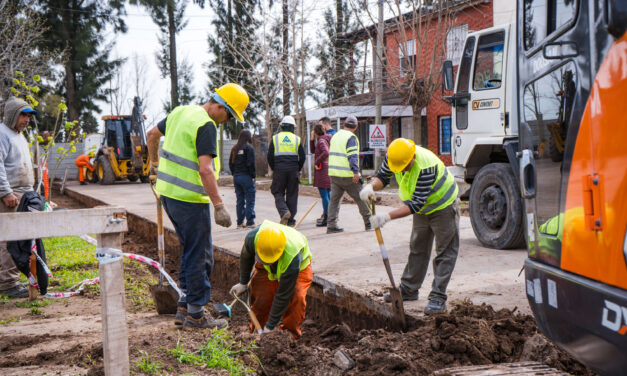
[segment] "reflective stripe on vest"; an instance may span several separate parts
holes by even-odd
[[[300,143],[300,138],[292,133],[290,132],[280,132],[274,136],[273,140],[274,148],[274,156],[294,156],[298,157],[298,147]]]
[[[420,173],[424,169],[436,166],[437,170],[436,180],[431,187],[426,202],[418,213],[421,214],[429,214],[442,209],[453,203],[457,197],[458,189],[453,176],[449,173],[444,164],[436,155],[429,150],[416,145],[415,161],[411,170],[405,173],[402,172],[394,174],[399,185],[399,197],[404,201],[409,201],[412,199]]]
[[[329,176],[344,177],[353,177],[353,172],[350,167],[350,163],[348,157],[352,155],[358,155],[360,147],[359,140],[354,133],[344,129],[342,129],[335,134],[331,139],[329,152],[328,171]],[[353,147],[347,148],[347,143],[351,137],[355,137],[357,145]]]
[[[196,140],[198,129],[208,123],[212,123],[217,128],[213,121],[201,106],[178,106],[167,116],[166,134],[160,157],[159,168],[155,190],[161,195],[182,201],[198,203],[210,203],[210,199],[204,189],[199,172],[199,165],[196,146]],[[219,157],[213,158],[215,177],[219,177],[220,164]],[[216,128],[216,147],[219,147]]]
[[[256,254],[256,246],[259,234],[264,228],[274,228],[283,232],[286,237],[286,244],[284,252],[277,261],[277,274],[272,273],[270,267],[264,264],[264,267],[268,274],[268,279],[280,281],[280,277],[287,269],[295,257],[300,253],[301,257],[300,271],[304,270],[310,264],[312,255],[308,245],[308,241],[304,235],[291,227],[282,225],[266,220],[263,221],[256,234],[254,241]]]

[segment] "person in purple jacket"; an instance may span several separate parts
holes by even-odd
[[[328,166],[329,146],[332,135],[325,132],[325,128],[322,123],[318,123],[313,129],[310,141],[310,150],[314,155],[315,160],[314,165],[315,170],[314,175],[314,187],[318,188],[322,202],[323,208],[323,215],[317,220],[316,227],[323,227],[327,226],[328,209],[331,185],[328,173]]]

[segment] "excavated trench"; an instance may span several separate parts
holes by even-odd
[[[307,294],[307,318],[330,324],[346,324],[353,330],[384,328],[388,330],[400,330],[393,318],[391,306],[382,304],[323,278],[314,275],[312,284]],[[214,245],[214,265],[211,281],[213,287],[219,289],[227,289],[238,282],[239,270],[239,255],[227,249]],[[139,237],[148,245],[154,246],[155,252],[146,256],[157,259],[156,251],[157,247],[157,223],[127,211],[128,231]],[[166,269],[174,278],[178,272],[178,260],[180,260],[181,248],[175,232],[166,228],[164,237],[167,257]],[[67,188],[63,194],[81,203],[86,207],[94,207],[108,204],[99,200]],[[414,329],[418,321],[411,316],[407,316],[407,330]]]

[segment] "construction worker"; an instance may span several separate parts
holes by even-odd
[[[275,205],[281,219],[281,224],[294,226],[297,208],[299,181],[299,174],[305,162],[305,152],[300,138],[294,134],[295,122],[293,116],[285,116],[281,122],[281,131],[277,134],[273,136],[268,149],[267,157],[268,163],[273,172],[271,191],[275,199]]]
[[[94,171],[94,166],[90,163],[90,159],[94,157],[94,152],[90,152],[90,153],[85,155],[81,155],[75,159],[75,164],[79,170],[79,181],[81,185],[86,185],[85,178],[87,168],[92,172]]]
[[[311,254],[306,237],[295,229],[269,221],[265,220],[260,226],[250,231],[245,238],[240,257],[240,281],[230,289],[231,294],[239,295],[246,291],[250,280],[250,297],[251,309],[255,314],[265,333],[273,331],[281,320],[280,328],[288,331],[297,340],[301,335],[300,327],[305,317],[307,292],[312,282]],[[254,265],[254,273],[251,279],[251,272]]]
[[[387,155],[376,176],[369,184],[365,185],[360,194],[362,200],[367,201],[374,197],[374,191],[383,189],[394,176],[399,186],[398,193],[405,205],[388,213],[379,213],[369,218],[374,228],[381,228],[390,220],[413,215],[413,225],[410,240],[410,251],[407,264],[402,275],[400,289],[403,300],[417,300],[419,291],[426,274],[434,238],[436,242],[436,255],[433,262],[434,281],[428,298],[429,302],[424,311],[428,315],[445,311],[447,298],[446,289],[456,262],[459,246],[459,207],[457,199],[458,189],[453,177],[439,158],[429,150],[415,145],[413,141],[405,138],[398,138],[391,143],[387,151]],[[391,302],[389,294],[384,294],[385,301]]]
[[[233,118],[243,122],[243,113],[249,102],[248,94],[240,85],[228,83],[215,90],[209,101],[202,105],[178,106],[164,119],[148,132],[148,147],[151,164],[150,180],[156,179],[156,190],[160,195],[163,206],[175,229],[182,247],[181,264],[178,277],[184,295],[180,298],[174,324],[189,328],[211,328],[226,327],[226,321],[212,318],[209,314],[204,312],[203,306],[209,302],[211,294],[210,277],[214,262],[212,244],[210,202],[214,204],[214,216],[216,224],[228,228],[231,224],[231,219],[223,204],[218,188],[217,179],[220,169],[217,124],[226,122]],[[158,154],[160,138],[165,135],[160,158]]]
[[[372,228],[369,219],[369,212],[366,204],[359,199],[359,192],[362,186],[359,168],[359,154],[360,146],[359,141],[355,133],[358,127],[358,121],[354,116],[348,116],[345,121],[343,129],[337,132],[331,139],[329,153],[328,168],[328,172],[331,182],[331,190],[327,223],[327,233],[336,233],[344,231],[337,224],[341,199],[345,191],[357,203],[359,211],[363,219],[366,232]]]

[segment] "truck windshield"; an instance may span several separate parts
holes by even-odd
[[[501,87],[501,83],[503,63],[504,31],[500,31],[495,33],[479,36],[475,65],[474,70],[473,89],[478,90],[493,89]]]

